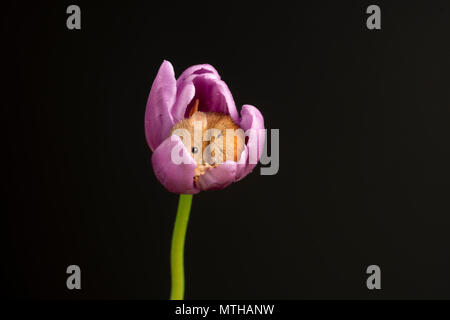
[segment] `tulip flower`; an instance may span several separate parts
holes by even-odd
[[[169,191],[180,195],[172,242],[171,266],[172,272],[172,286],[171,299],[184,299],[184,283],[183,260],[184,242],[192,199],[192,195],[202,191],[222,189],[248,175],[254,168],[261,155],[264,143],[264,120],[258,109],[250,105],[243,105],[240,117],[230,91],[213,66],[204,64],[189,67],[176,79],[173,67],[170,62],[164,61],[160,67],[149,94],[145,115],[145,133],[148,144],[153,152],[151,162],[156,176],[160,183]],[[236,130],[241,128],[246,137],[235,139],[231,146],[228,142],[223,144],[216,142],[222,152],[219,160],[225,160],[206,163],[198,150],[201,145],[191,147],[191,139],[176,134],[177,129],[184,129],[196,122],[204,125],[203,129],[216,125],[221,133],[229,129]],[[183,161],[174,161],[174,154],[179,154],[181,153]],[[232,158],[226,157],[230,149],[236,153]],[[226,135],[218,134],[216,138]],[[214,144],[211,138],[210,147]]]

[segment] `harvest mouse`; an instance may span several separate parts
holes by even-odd
[[[189,113],[189,117],[178,122],[172,129],[170,135],[174,134],[179,136],[188,150],[190,151],[197,164],[193,181],[197,182],[199,177],[204,174],[207,170],[219,164],[228,160],[237,162],[244,148],[245,140],[245,136],[243,130],[232,120],[230,116],[222,113],[214,112],[203,112],[199,111],[199,99],[196,99]],[[187,141],[189,136],[191,141]],[[188,136],[184,135],[187,131]]]

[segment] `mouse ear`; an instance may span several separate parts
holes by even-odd
[[[189,117],[191,117],[194,113],[198,112],[199,103],[199,99],[196,99],[194,104],[190,110],[189,113]]]

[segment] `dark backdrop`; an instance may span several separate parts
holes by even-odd
[[[238,107],[246,103],[256,105],[264,115],[266,128],[280,128],[280,170],[276,176],[260,176],[258,168],[244,180],[224,190],[195,195],[186,244],[187,299],[246,298],[303,299],[310,298],[450,298],[449,220],[450,162],[450,65],[449,61],[450,5],[444,1],[300,1],[293,7],[280,2],[233,5],[227,2],[210,1],[208,5],[136,1],[105,2],[77,1],[82,10],[82,30],[70,32],[66,27],[68,1],[22,3],[10,1],[2,3],[2,95],[1,100],[2,164],[1,292],[4,297],[35,298],[168,299],[170,286],[169,259],[170,242],[178,196],[167,192],[156,180],[150,162],[151,153],[144,138],[144,111],[150,87],[163,58],[172,62],[178,75],[191,64],[208,63],[216,67],[231,89]],[[382,30],[371,31],[366,28],[366,7],[374,2],[382,9]],[[82,291],[66,289],[66,267],[72,263],[82,267]],[[373,263],[381,267],[382,290],[369,291],[366,287],[366,268]]]

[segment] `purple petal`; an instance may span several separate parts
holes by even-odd
[[[176,102],[172,111],[172,115],[175,123],[185,118],[186,109],[191,102],[194,96],[195,92],[195,88],[192,82],[198,75],[207,74],[215,79],[220,80],[220,76],[217,71],[214,67],[208,64],[198,64],[200,65],[195,65],[188,68],[179,76],[176,83],[177,85],[177,97]]]
[[[167,138],[157,147],[152,156],[152,163],[155,174],[160,183],[163,184],[166,189],[174,193],[183,194],[197,194],[200,190],[195,185],[193,180],[196,163],[189,152],[188,153],[179,136],[173,135]],[[175,147],[178,150],[182,150],[183,155],[186,160],[179,164],[175,164],[172,160],[171,154]]]
[[[216,101],[221,101],[222,105],[221,109],[217,108],[217,109],[212,111],[221,112],[230,115],[233,121],[237,123],[239,122],[239,115],[232,95],[228,87],[224,81],[218,80],[220,81],[216,81],[216,85],[213,89],[212,96],[216,97]]]
[[[244,176],[248,174],[248,172],[246,172],[246,169],[248,165],[248,147],[249,146],[245,145],[240,157],[240,158],[237,163],[236,177],[236,181],[237,181],[241,180]]]
[[[185,79],[181,86],[178,87],[178,91],[177,100],[173,108],[172,113],[175,122],[187,117],[190,108],[196,99],[200,99],[199,111],[208,112],[218,112],[230,115],[230,116],[237,124],[239,121],[239,116],[231,93],[226,84],[215,75],[210,73],[198,75],[194,74]]]
[[[179,88],[178,89],[177,95],[177,99],[174,106],[172,110],[172,116],[174,120],[174,124],[181,120],[185,118],[186,109],[193,99],[195,94],[195,88],[193,84],[194,83],[185,83],[183,87]]]
[[[248,136],[248,140],[246,146],[246,165],[238,165],[237,179],[240,180],[252,171],[256,165],[260,158],[264,145],[265,139],[264,124],[264,120],[262,115],[258,109],[253,106],[249,105],[243,105],[241,112],[241,119],[240,126],[247,134],[247,130],[252,129],[252,133]]]
[[[180,86],[186,79],[192,75],[195,75],[206,74],[206,73],[215,75],[217,79],[220,79],[220,76],[216,69],[212,66],[208,64],[198,64],[200,65],[195,65],[188,68],[178,77],[177,82],[177,86]]]
[[[153,151],[158,147],[163,140],[167,138],[174,123],[171,113],[171,109],[175,101],[176,95],[176,81],[173,68],[170,62],[164,60],[160,67],[157,75],[153,83],[147,102],[145,117],[145,132],[147,141],[150,147]]]
[[[201,175],[197,183],[198,188],[204,191],[209,190],[213,190],[222,189],[226,187],[236,180],[236,163],[232,161],[227,161],[214,168],[207,170],[205,174]]]

